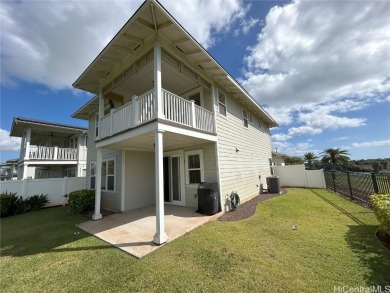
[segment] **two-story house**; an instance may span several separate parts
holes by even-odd
[[[270,175],[271,144],[269,128],[278,126],[276,122],[255,100],[169,13],[157,0],[147,0],[142,5],[74,83],[74,87],[97,95],[74,113],[72,117],[89,120],[87,169],[88,187],[96,189],[95,220],[102,218],[100,206],[117,211],[127,211],[151,205],[156,205],[156,233],[153,241],[159,245],[168,239],[164,229],[164,203],[197,208],[197,188],[200,182],[218,182],[223,209],[227,203],[227,196],[235,190],[243,200],[259,194],[260,179]]]
[[[18,159],[10,159],[5,162],[0,164],[0,179],[1,181],[6,180],[16,180],[17,178],[17,169]]]
[[[15,117],[13,120],[10,136],[17,137],[22,137],[21,142],[20,155],[18,163],[18,180],[27,178],[34,179],[54,178],[69,177],[81,177],[86,176],[87,142],[87,138],[88,129],[86,128],[21,117]]]

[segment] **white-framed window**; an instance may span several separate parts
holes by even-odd
[[[65,170],[65,177],[76,177],[76,170],[74,169],[69,169]]]
[[[244,127],[248,128],[248,113],[244,108],[243,110],[243,123]]]
[[[77,148],[78,146],[78,137],[71,137],[70,140],[70,148]]]
[[[227,116],[226,98],[225,94],[218,90],[218,100],[219,114],[224,115],[222,116]]]
[[[203,155],[203,151],[201,150],[195,150],[193,151],[185,152],[186,172],[186,184],[198,184],[204,181]]]
[[[204,107],[203,89],[204,88],[200,87],[190,91],[183,95],[186,99],[190,101],[193,100],[197,106]]]
[[[95,127],[95,137],[98,137],[99,133],[99,114],[96,114]]]
[[[90,167],[90,189],[95,189],[96,175],[96,162],[91,162]]]
[[[261,121],[258,121],[258,129],[262,131],[263,131],[263,127]]]
[[[102,160],[101,175],[101,190],[104,191],[114,191],[115,189],[115,175],[116,163],[115,159],[104,159],[106,160]],[[92,162],[91,164],[90,181],[90,189],[95,189],[96,187],[96,162]]]

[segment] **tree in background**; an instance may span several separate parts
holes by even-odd
[[[288,156],[284,156],[284,161],[286,165],[294,165],[303,164],[304,161],[303,160],[301,157],[293,156],[292,157]]]
[[[340,148],[327,148],[321,153],[323,154],[322,161],[323,163],[327,163],[327,162],[331,163],[333,168],[338,164],[346,163],[350,160],[349,155],[350,155],[347,150],[340,150]]]
[[[313,152],[307,152],[309,153],[305,153],[303,157],[304,161],[308,163],[309,167],[311,167],[313,162],[318,158]]]

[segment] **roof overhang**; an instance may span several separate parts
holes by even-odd
[[[20,117],[14,117],[10,133],[10,136],[17,137],[22,137],[24,134],[26,129],[29,128],[34,129],[38,129],[42,131],[51,132],[62,133],[71,135],[72,134],[80,134],[86,132],[88,129],[84,127],[81,127],[63,124],[50,122],[46,121]]]
[[[72,118],[76,118],[84,120],[89,120],[89,118],[90,114],[97,110],[99,106],[99,96],[95,96],[76,111],[71,115]]]
[[[75,88],[81,89],[95,94],[99,94],[101,90],[118,80],[121,80],[124,74],[142,54],[150,50],[154,43],[158,41],[162,44],[163,48],[169,47],[193,68],[196,68],[198,74],[207,77],[207,79],[212,80],[250,109],[272,128],[279,125],[236,80],[177,22],[173,16],[156,0],[146,0],[128,21],[114,37],[73,84]],[[94,102],[88,106],[88,103],[78,110],[71,116],[82,119],[86,119],[86,112],[84,113],[83,107],[96,106]]]

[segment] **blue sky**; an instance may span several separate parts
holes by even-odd
[[[291,1],[189,0],[178,1],[162,0],[161,2],[176,19],[199,41],[232,76],[238,80],[267,111],[279,122],[280,127],[271,130],[273,149],[286,154],[300,156],[309,151],[319,154],[324,148],[339,147],[348,150],[353,159],[390,157],[390,20],[390,1]],[[73,119],[69,116],[91,98],[90,94],[73,89],[71,85],[141,4],[141,0],[93,1],[1,1],[1,90],[0,149],[1,161],[18,157],[19,140],[8,137],[13,117],[18,116],[83,126],[87,126],[85,121]]]

